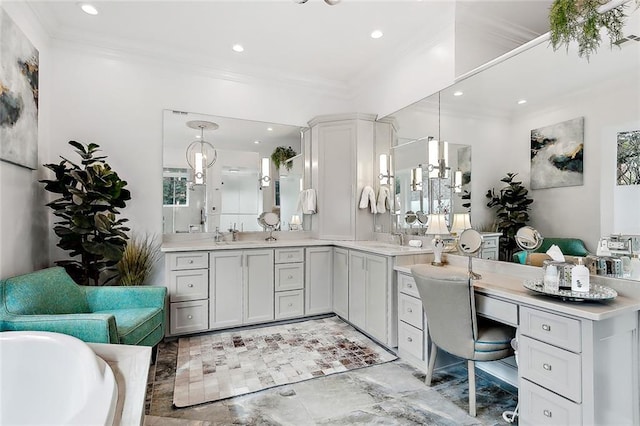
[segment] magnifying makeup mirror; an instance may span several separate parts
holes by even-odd
[[[530,253],[536,250],[541,246],[543,242],[543,238],[539,232],[534,228],[530,226],[524,226],[519,229],[516,234],[515,237],[516,244],[523,250],[527,251],[526,265],[530,264]]]
[[[472,258],[476,256],[476,254],[480,252],[483,244],[483,237],[479,232],[471,228],[462,231],[458,240],[458,249],[469,259],[468,266],[468,270],[469,278],[473,280],[478,280],[482,278],[480,274],[473,272],[472,267]]]

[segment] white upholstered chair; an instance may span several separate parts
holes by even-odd
[[[446,268],[440,268],[425,264],[412,266],[411,270],[421,298],[427,319],[428,332],[432,342],[431,351],[425,383],[430,386],[436,359],[437,347],[456,356],[467,360],[469,383],[469,415],[476,417],[475,361],[494,361],[512,355],[511,339],[515,336],[515,329],[506,325],[483,318],[476,318],[474,293],[472,284],[467,275],[453,274]]]

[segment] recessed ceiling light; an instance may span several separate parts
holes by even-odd
[[[463,92],[461,91],[457,91],[453,93],[453,96],[457,96],[456,97],[464,95],[463,94]]]
[[[382,31],[378,30],[374,30],[371,34],[371,37],[375,39],[378,39],[382,37],[383,35]]]
[[[521,99],[520,101],[519,99],[517,103],[520,105],[527,103],[527,100],[525,99]]]
[[[235,52],[242,52],[244,51],[244,47],[243,46],[239,44],[234,44],[232,48]]]
[[[85,3],[81,3],[80,6],[82,10],[86,13],[90,15],[97,15],[98,13],[98,11],[93,5]]]
[[[272,127],[268,127],[267,130],[268,131],[273,131],[273,128]]]
[[[253,144],[259,144],[262,142],[258,140],[257,140],[253,142],[255,143]]]

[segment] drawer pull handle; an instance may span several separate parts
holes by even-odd
[[[408,283],[407,286],[407,288],[412,288],[412,284],[410,283]]]
[[[552,412],[550,410],[546,410],[546,408],[543,412],[543,413],[546,417],[551,418],[552,416]]]
[[[290,254],[286,257],[291,258],[294,256],[291,254]]]
[[[293,307],[293,303],[289,303],[288,306],[289,307]]]
[[[189,264],[193,264],[194,261],[191,259],[189,260],[188,261]]]
[[[411,337],[407,337],[407,341],[410,342],[412,342],[413,341]]]
[[[407,312],[410,313],[412,313],[412,309],[411,308],[407,308]]]
[[[543,365],[543,369],[547,370],[545,371],[550,371],[552,370],[552,366],[550,364],[544,363]]]
[[[192,288],[195,286],[191,283],[187,285],[189,286],[188,287]]]
[[[545,331],[551,331],[551,326],[547,324],[542,324],[542,329]]]
[[[292,275],[288,275],[288,279],[292,279],[294,277]]]
[[[188,315],[187,317],[188,319],[192,319],[194,317],[192,315]]]

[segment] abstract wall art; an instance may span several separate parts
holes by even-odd
[[[574,119],[548,126],[535,129],[531,131],[531,189],[539,189],[583,185],[584,120],[584,116]]]
[[[31,169],[36,169],[38,161],[38,86],[39,52],[3,9],[0,8],[0,160],[8,162]]]
[[[640,130],[621,132],[617,134],[617,185],[640,185]]]

